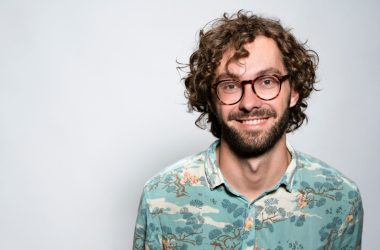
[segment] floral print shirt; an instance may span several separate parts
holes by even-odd
[[[361,197],[358,189],[354,183],[326,164],[310,156],[296,151],[288,144],[288,149],[291,153],[292,159],[284,175],[276,185],[262,194],[251,203],[243,196],[230,187],[224,178],[217,164],[215,151],[219,141],[216,141],[205,151],[182,160],[169,167],[148,181],[145,186],[140,203],[134,236],[133,249],[255,249],[275,250],[288,249],[360,249],[363,218]]]

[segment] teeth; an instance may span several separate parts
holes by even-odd
[[[242,121],[243,124],[247,124],[254,125],[265,121],[267,119],[256,119],[252,120],[246,120]]]

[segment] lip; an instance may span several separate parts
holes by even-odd
[[[247,121],[258,120],[267,120],[271,117],[265,116],[267,117],[250,117],[238,119],[235,120],[241,122]]]
[[[251,127],[262,126],[267,122],[270,117],[251,117],[247,118],[234,120],[237,121],[239,123],[241,124],[239,125]]]

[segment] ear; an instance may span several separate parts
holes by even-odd
[[[290,104],[289,106],[290,108],[295,106],[296,105],[299,98],[299,93],[295,90],[293,88],[291,89],[290,100]]]

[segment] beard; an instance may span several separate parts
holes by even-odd
[[[289,120],[289,108],[287,107],[283,113],[278,119],[276,123],[266,131],[240,131],[233,127],[229,126],[219,117],[219,122],[221,126],[221,133],[222,137],[226,142],[231,150],[237,155],[244,158],[260,156],[269,150],[279,141],[286,131]],[[266,109],[259,109],[249,113],[245,112],[238,112],[232,113],[228,116],[228,120],[235,120],[241,118],[245,118],[254,116],[259,117],[263,116],[277,118],[278,114],[274,110]]]

